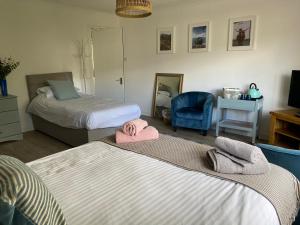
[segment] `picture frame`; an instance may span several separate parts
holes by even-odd
[[[247,50],[251,50],[255,49],[255,45],[256,41],[255,39],[256,31],[256,27],[257,17],[255,16],[245,16],[247,17],[231,18],[229,21],[229,27],[228,46],[228,50],[231,51],[237,50],[240,51]]]
[[[152,109],[152,116],[155,118],[163,119],[167,119],[167,114],[171,113],[171,99],[182,93],[183,79],[184,75],[183,74],[171,73],[156,73],[155,80]]]
[[[203,23],[198,23],[190,24],[189,27],[189,52],[193,53],[202,52],[206,52],[210,51],[210,30],[211,32],[210,26],[210,22],[201,22]]]
[[[175,33],[176,29],[173,25],[172,27],[163,27],[157,28],[157,53],[160,54],[173,54],[176,52],[175,49]]]

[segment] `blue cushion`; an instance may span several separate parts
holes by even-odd
[[[300,180],[300,151],[296,150],[288,149],[276,146],[265,144],[257,144],[258,148],[259,146],[270,163],[272,163],[282,167],[288,170],[292,173]],[[296,221],[292,224],[295,225],[300,225],[300,215],[296,216]]]
[[[35,225],[33,222],[26,218],[26,216],[21,213],[16,207],[4,202],[0,200],[0,225]]]
[[[184,107],[186,108],[182,108],[177,111],[176,112],[176,116],[180,118],[192,119],[201,120],[203,119],[203,111],[196,108],[188,107]]]
[[[48,80],[48,82],[51,88],[56,99],[61,100],[65,100],[78,98],[80,97],[75,88],[72,81],[68,80]]]
[[[14,158],[6,156],[0,156],[0,225],[33,225],[37,224],[58,225],[66,225],[66,222],[62,212],[58,204],[38,175],[35,174],[30,168],[20,161]]]
[[[293,150],[275,146],[264,144],[257,144],[258,147],[260,147],[265,155],[269,162],[280,166],[290,171],[291,172],[300,180],[300,151],[298,150]]]
[[[257,146],[263,149],[270,150],[268,151],[273,151],[279,153],[292,155],[299,156],[300,158],[300,151],[298,150],[294,150],[281,147],[277,146],[270,145],[266,144],[257,144]]]

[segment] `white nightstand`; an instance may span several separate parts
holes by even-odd
[[[4,96],[0,96],[0,142],[18,140],[22,140],[23,136],[21,130],[17,101],[17,97],[12,95]]]

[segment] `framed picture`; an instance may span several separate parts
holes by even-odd
[[[229,32],[228,46],[228,50],[253,50],[255,47],[255,41],[256,21],[256,16],[250,16],[246,17],[236,18],[230,19]]]
[[[209,51],[210,43],[210,26],[209,22],[203,22],[205,23],[190,24],[189,27],[189,52],[200,52]]]
[[[182,93],[183,78],[184,74],[175,74],[161,73],[157,73],[156,76],[155,81],[154,92],[152,109],[152,113],[153,117],[159,118],[162,119],[166,119],[170,118],[171,108],[171,100],[179,94]]]
[[[157,52],[158,54],[171,53],[175,53],[175,27],[168,27],[164,28],[158,28],[157,31]]]

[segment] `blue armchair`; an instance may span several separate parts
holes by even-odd
[[[207,135],[207,132],[211,126],[213,107],[213,95],[209,93],[205,92],[188,92],[181,94],[171,100],[171,110],[172,126],[176,132],[177,127],[182,127],[201,130],[203,135]]]
[[[275,164],[284,168],[288,170],[292,173],[300,180],[300,151],[298,150],[293,150],[275,146],[264,144],[257,144],[258,147],[260,147],[265,155],[269,162]],[[300,225],[300,215],[299,212],[293,225]]]

